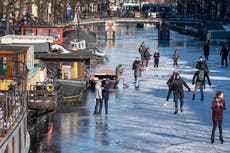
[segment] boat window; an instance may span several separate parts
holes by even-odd
[[[47,36],[47,30],[45,29],[37,29],[37,36]]]
[[[55,39],[53,40],[57,40],[56,41],[60,39],[60,34],[59,30],[50,30],[50,36],[51,36]]]
[[[25,35],[33,36],[34,34],[34,30],[32,29],[25,29]]]
[[[74,63],[70,62],[62,62],[61,71],[61,78],[64,79],[70,79],[76,77],[75,75],[76,71],[74,73]]]
[[[6,57],[0,57],[0,75],[6,75],[7,71],[7,68]]]

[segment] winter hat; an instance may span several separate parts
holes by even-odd
[[[180,75],[179,71],[174,71],[173,73],[177,76],[179,76]]]

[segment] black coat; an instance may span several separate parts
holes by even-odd
[[[109,92],[110,84],[109,83],[105,83],[105,81],[102,85],[103,88],[102,93],[102,97],[106,99],[109,99]]]
[[[206,72],[210,72],[209,71],[206,61],[202,60],[204,61],[198,61],[196,65],[196,68],[200,70],[205,70]]]
[[[159,60],[160,56],[160,53],[159,52],[155,52],[154,55],[154,60]]]
[[[184,91],[183,86],[184,86],[190,91],[191,90],[189,86],[187,84],[183,79],[179,78],[180,79],[176,79],[172,81],[172,87],[174,91],[174,94],[175,98],[184,98]]]
[[[172,90],[173,88],[172,84],[173,86],[172,82],[174,81],[174,75],[173,75],[171,76],[170,77],[167,82],[168,88]]]
[[[207,78],[209,86],[210,85],[211,85],[210,79],[207,72],[205,70],[204,73],[204,77],[205,75],[204,80],[199,80],[198,77],[199,71],[197,71],[194,75],[192,80],[192,84],[194,84],[194,82],[204,82],[205,84],[205,78]]]
[[[220,53],[220,56],[225,57],[227,57],[229,52],[227,48],[224,46],[223,46]]]

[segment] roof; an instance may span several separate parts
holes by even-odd
[[[93,74],[94,75],[107,75],[116,76],[116,72],[114,70],[108,69],[104,69],[100,71]]]
[[[17,45],[13,46],[0,45],[0,52],[3,51],[11,51],[16,52],[27,51],[29,47],[21,46],[15,46]]]
[[[48,60],[46,59],[52,60],[50,59],[55,60],[63,60],[61,61],[70,60],[75,60],[86,59],[90,59],[92,55],[92,53],[86,50],[78,50],[80,51],[75,51],[68,53],[35,53],[35,58],[37,59],[46,60],[44,59]]]

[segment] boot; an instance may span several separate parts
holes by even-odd
[[[201,96],[201,101],[203,101],[204,97],[205,96]]]
[[[211,136],[211,144],[215,143],[214,142],[214,136]]]
[[[193,100],[195,100],[195,94],[193,94],[192,99]]]
[[[174,114],[177,114],[178,110],[178,108],[175,108]]]
[[[180,106],[180,111],[183,112],[183,106]]]
[[[221,143],[222,145],[224,141],[223,139],[223,136],[219,136],[219,139]]]

